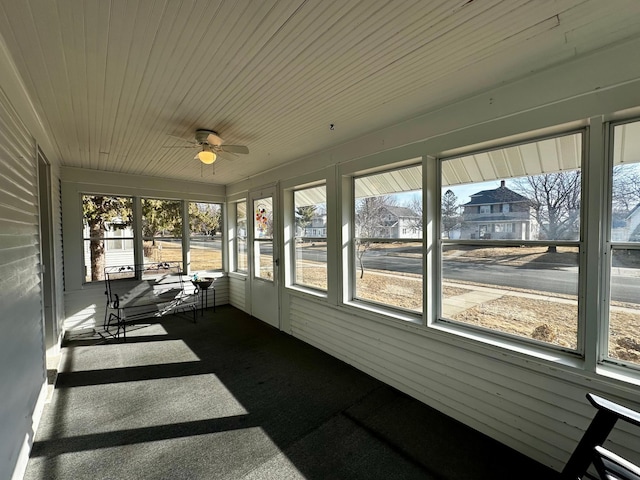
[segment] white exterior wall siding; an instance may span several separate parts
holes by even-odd
[[[248,306],[246,302],[248,295],[246,288],[247,282],[245,277],[229,276],[228,281],[228,303],[237,308],[248,313]]]
[[[625,390],[604,382],[590,381],[541,362],[533,368],[535,362],[485,346],[482,353],[465,349],[463,340],[402,322],[378,321],[355,314],[352,309],[337,308],[297,295],[290,295],[289,322],[294,336],[342,360],[454,418],[557,470],[561,470],[595,413],[585,398],[587,392],[598,392],[610,398],[614,395],[631,406]],[[640,444],[640,434],[629,429],[620,428],[610,437],[616,449],[631,458],[639,456],[632,446]]]
[[[40,268],[40,247],[37,170],[35,141],[21,121],[4,92],[0,90],[0,222],[0,289],[3,298],[0,325],[2,332],[0,336],[0,384],[2,388],[2,407],[0,411],[0,478],[11,478],[15,470],[23,467],[34,432],[46,389],[46,377]]]

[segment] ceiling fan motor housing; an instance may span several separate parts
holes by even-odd
[[[222,140],[215,131],[203,129],[198,129],[195,136],[197,144],[203,144],[216,145],[218,146],[222,144]]]

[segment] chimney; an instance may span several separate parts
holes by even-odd
[[[505,180],[501,180],[501,188],[505,188]]]

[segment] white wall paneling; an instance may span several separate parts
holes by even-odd
[[[36,143],[3,91],[0,90],[0,289],[3,298],[0,325],[2,332],[0,336],[0,384],[2,388],[2,407],[0,411],[0,478],[11,478],[14,470],[21,471],[25,468],[27,455],[34,436],[46,389],[46,377],[40,263],[40,250]]]

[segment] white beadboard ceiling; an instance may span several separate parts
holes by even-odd
[[[636,0],[279,0],[63,0],[0,0],[0,34],[16,65],[62,165],[218,184],[229,184],[368,133],[609,44],[640,35],[640,1]],[[193,158],[195,150],[162,148],[181,143],[170,135],[192,140],[197,128],[216,130],[226,143],[248,145],[251,154],[215,162],[215,175]]]

